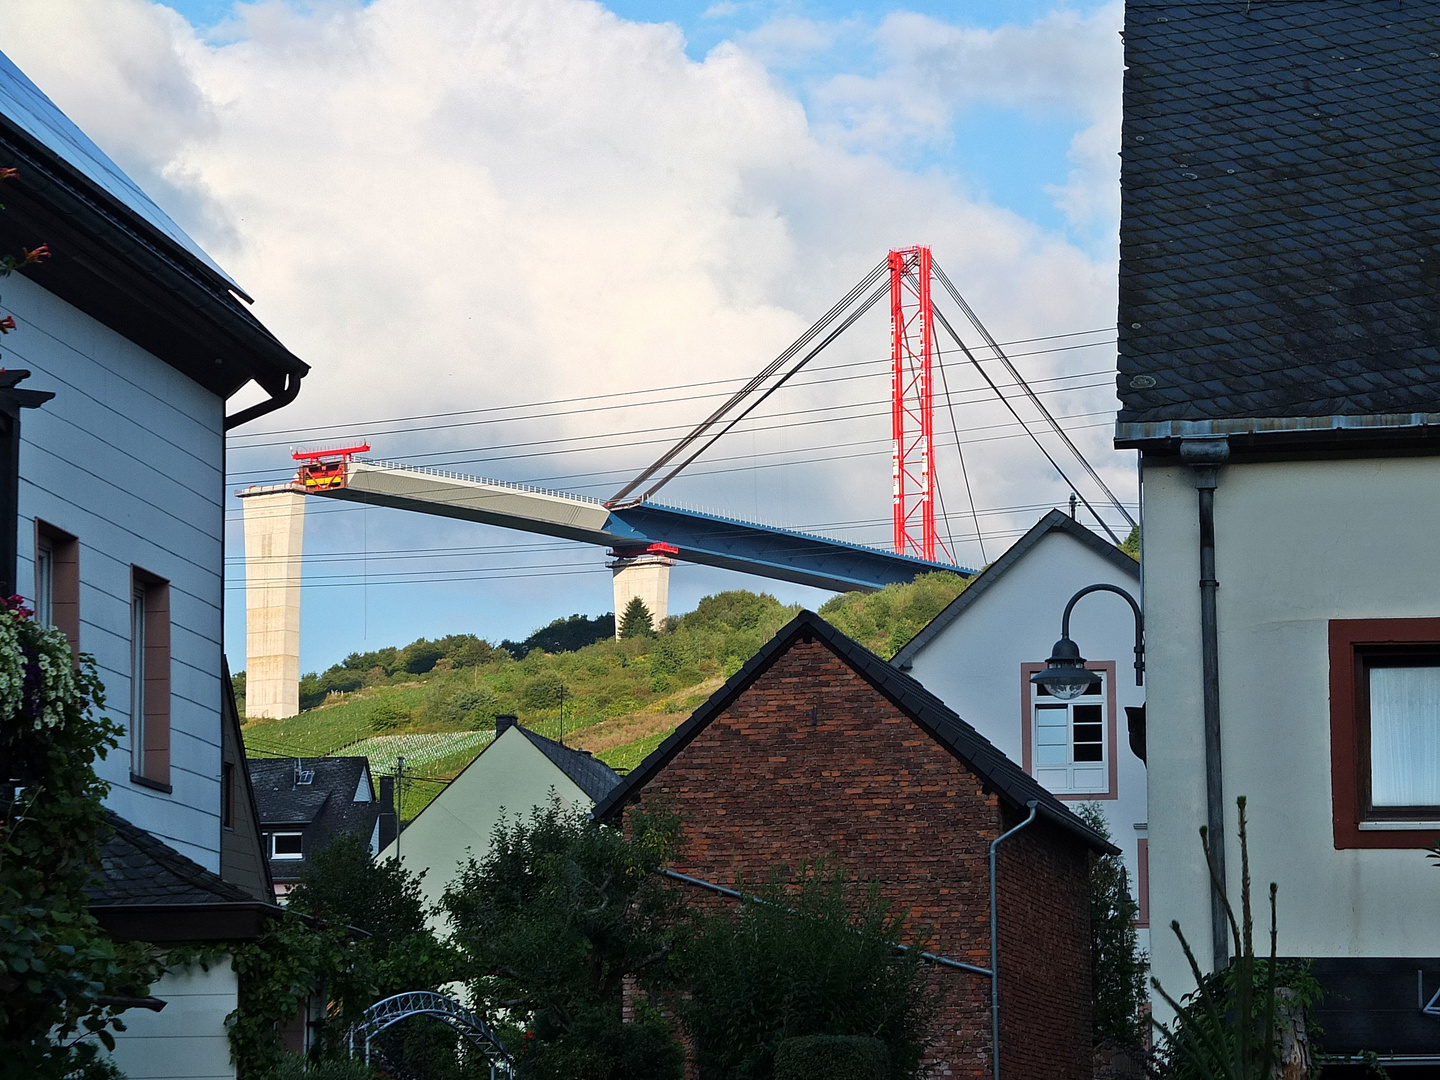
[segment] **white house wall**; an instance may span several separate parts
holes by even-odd
[[[1066,533],[1049,531],[961,614],[915,655],[909,673],[1018,764],[1023,761],[1022,731],[1027,703],[1022,697],[1021,663],[1045,661],[1059,635],[1064,604],[1081,588],[1096,583],[1114,584],[1136,595],[1139,575],[1129,575]],[[1115,844],[1122,849],[1133,889],[1138,889],[1138,842],[1145,837],[1147,768],[1129,749],[1124,708],[1144,703],[1146,688],[1134,686],[1134,618],[1123,598],[1106,593],[1082,598],[1072,614],[1071,635],[1088,661],[1114,661],[1116,673],[1117,799],[1095,801],[1104,811]],[[1078,795],[1069,802],[1088,801]]]
[[[129,1009],[122,1015],[127,1031],[115,1034],[116,1048],[110,1058],[128,1080],[234,1080],[236,1073],[224,1018],[238,1005],[238,979],[227,956],[209,964],[208,972],[197,963],[183,970],[167,972],[150,992],[167,1003],[160,1014],[140,1009]]]
[[[38,518],[79,537],[80,648],[94,655],[108,696],[107,715],[128,729],[119,748],[98,765],[101,775],[113,785],[107,803],[118,813],[214,872],[219,870],[220,685],[223,581],[223,401],[163,362],[18,274],[5,280],[2,294],[19,327],[2,341],[5,366],[31,370],[27,388],[55,391],[56,397],[40,409],[25,411],[22,428],[18,583],[22,594],[34,594],[34,519]],[[171,639],[171,795],[131,784],[128,727],[131,570],[132,564],[170,581]]]
[[[493,828],[502,818],[529,817],[534,807],[547,805],[552,789],[566,805],[589,809],[594,802],[515,727],[503,732],[483,753],[430,803],[399,836],[379,854],[382,860],[399,854],[404,866],[412,872],[427,871],[421,889],[427,904],[436,904],[462,864],[473,854],[478,860],[488,852]]]
[[[1221,469],[1215,500],[1222,764],[1228,828],[1227,865],[1232,897],[1238,899],[1239,858],[1234,836],[1236,795],[1247,796],[1251,865],[1258,910],[1271,880],[1277,883],[1280,954],[1339,957],[1440,955],[1440,921],[1436,921],[1436,871],[1419,850],[1335,850],[1331,804],[1328,620],[1440,616],[1440,575],[1436,574],[1436,537],[1440,535],[1440,465],[1431,457],[1231,465]],[[1145,588],[1149,651],[1150,856],[1152,919],[1160,927],[1177,918],[1200,956],[1209,957],[1208,882],[1196,832],[1206,820],[1199,610],[1197,497],[1189,468],[1150,465],[1144,471]],[[1153,971],[1173,994],[1190,990],[1194,982],[1172,934],[1155,935]]]

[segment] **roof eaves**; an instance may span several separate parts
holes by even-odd
[[[1055,531],[1063,532],[1077,540],[1120,570],[1138,579],[1140,566],[1132,557],[1104,540],[1063,512],[1053,509],[1048,512],[1003,554],[980,573],[965,590],[961,593],[892,657],[890,663],[901,670],[909,669],[916,655],[974,604],[1049,533]]]

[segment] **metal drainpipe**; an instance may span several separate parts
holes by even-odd
[[[997,837],[989,846],[990,924],[990,965],[992,1028],[992,1056],[994,1080],[1000,1080],[1000,1009],[998,967],[997,851],[1001,843],[1028,826],[1035,820],[1039,802],[1032,800],[1027,803],[1029,814],[1024,821]]]
[[[1207,833],[1216,875],[1222,884],[1226,882],[1224,809],[1219,702],[1218,641],[1216,597],[1218,588],[1215,564],[1214,500],[1218,469],[1229,457],[1228,437],[1182,440],[1181,459],[1193,468],[1197,490],[1200,539],[1200,580],[1204,733],[1206,777]],[[1228,964],[1230,948],[1223,893],[1211,884],[1211,919],[1213,970],[1220,971]]]

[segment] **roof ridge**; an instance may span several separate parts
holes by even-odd
[[[594,808],[593,815],[599,821],[616,812],[777,659],[808,633],[824,641],[827,647],[999,793],[1019,807],[1034,801],[1043,815],[1096,850],[1110,852],[1117,850],[987,739],[915,679],[886,662],[809,609],[804,609],[759,650],[748,662]]]

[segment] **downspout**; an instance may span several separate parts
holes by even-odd
[[[1181,459],[1193,468],[1197,492],[1200,541],[1200,581],[1204,740],[1206,776],[1207,839],[1218,885],[1211,885],[1211,920],[1213,971],[1225,969],[1230,958],[1223,888],[1226,881],[1224,808],[1219,701],[1218,642],[1216,595],[1214,500],[1218,469],[1230,456],[1227,436],[1181,440]]]
[[[303,376],[292,372],[286,374],[286,381],[280,392],[272,392],[269,399],[247,408],[231,416],[227,416],[224,421],[224,430],[227,431],[288,405],[298,396]]]
[[[1029,814],[1024,821],[997,837],[989,846],[990,938],[990,970],[992,1026],[992,1059],[994,1080],[1000,1080],[1000,1009],[998,965],[997,851],[1000,844],[1031,824],[1035,820],[1039,802],[1032,800],[1027,803]]]

